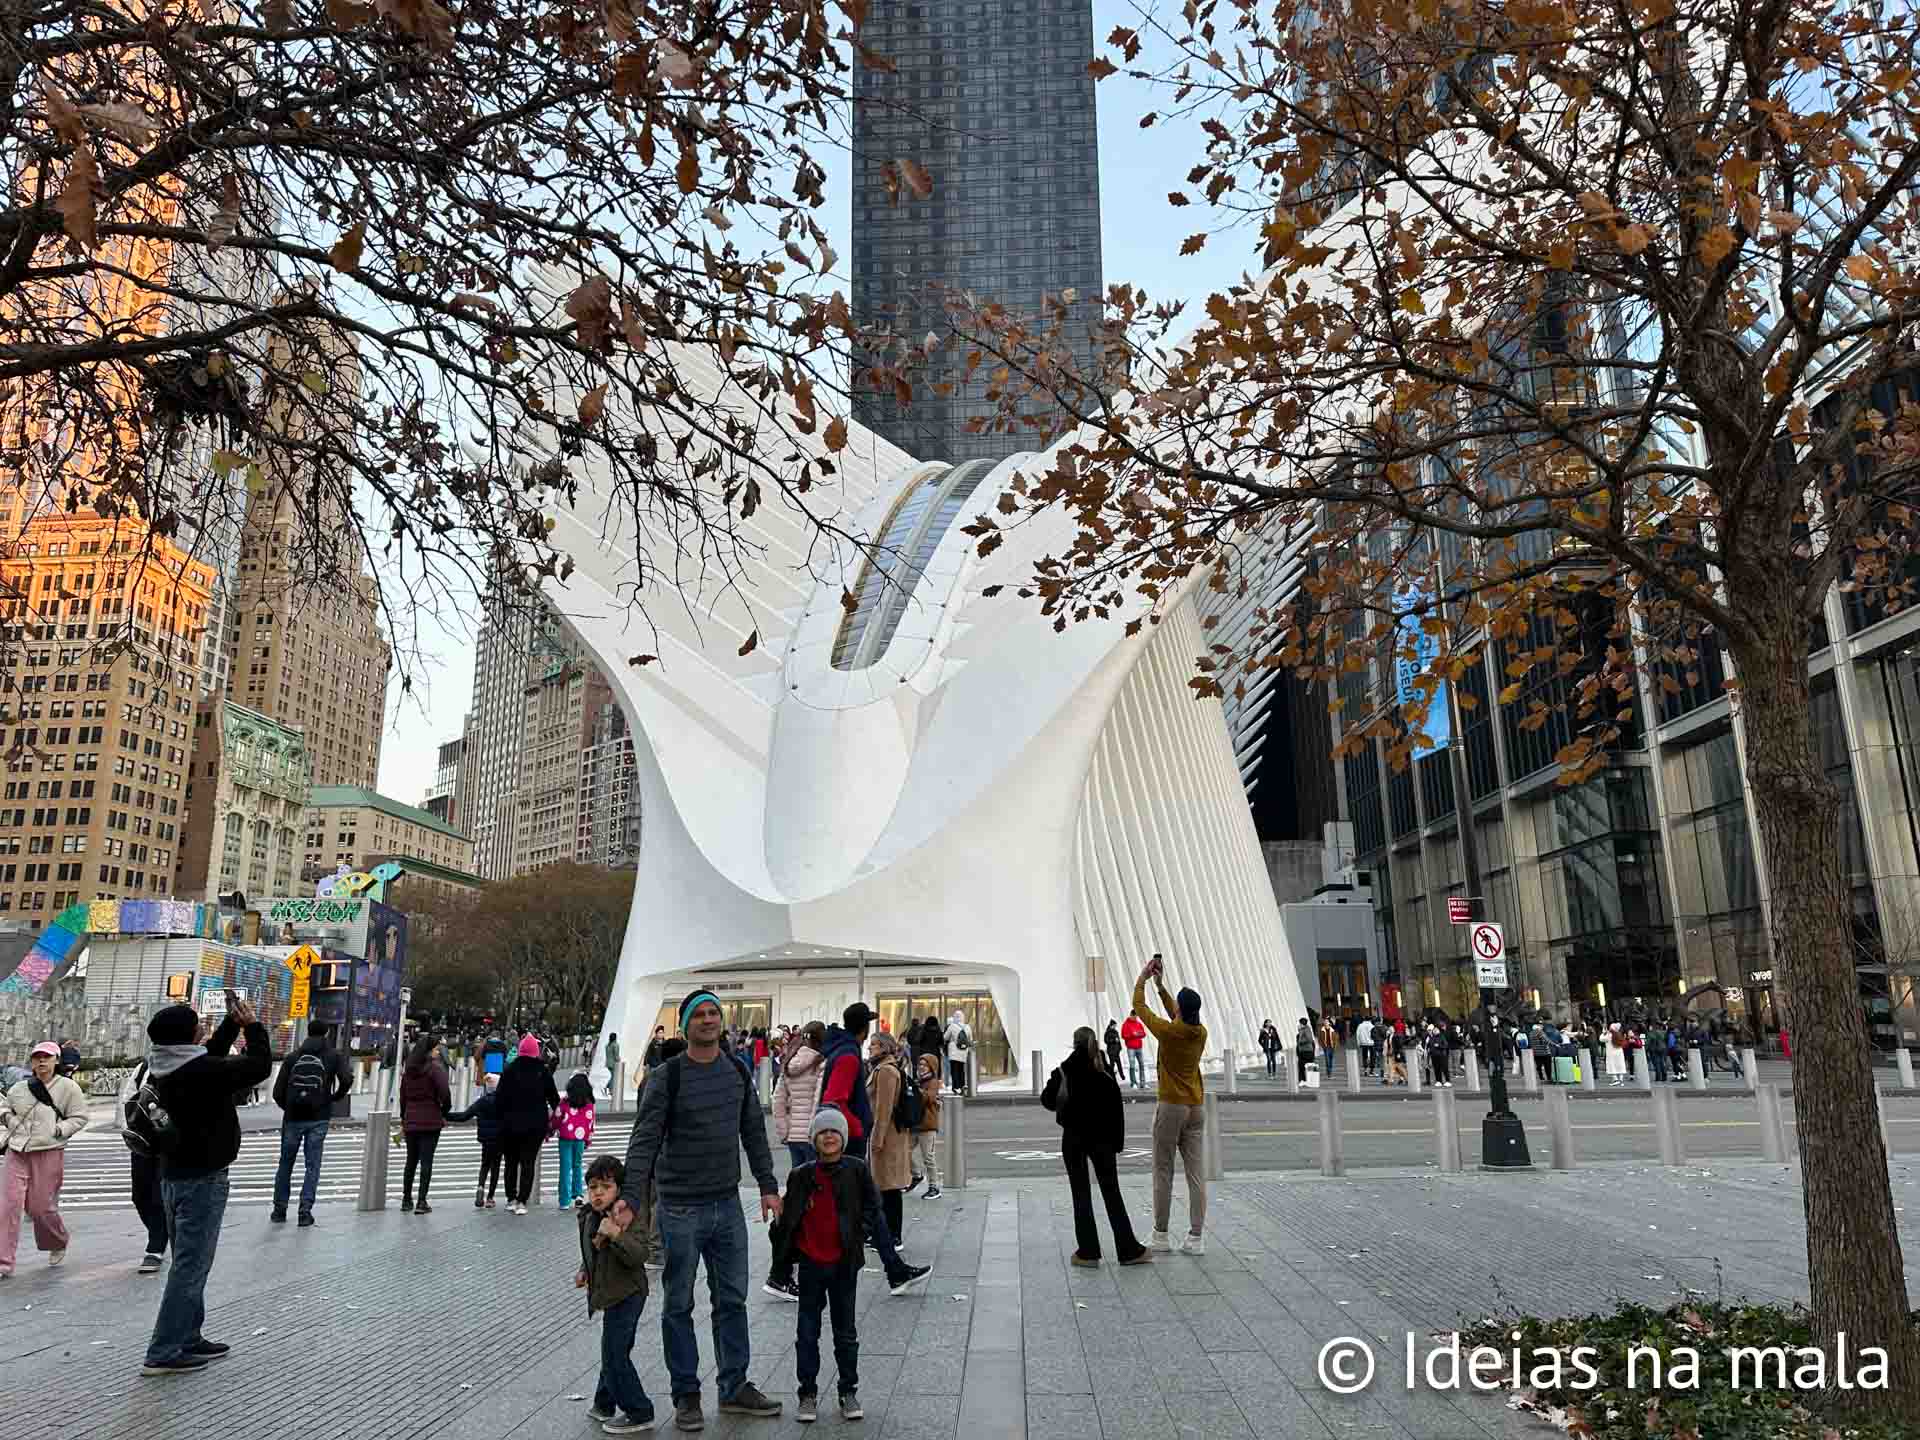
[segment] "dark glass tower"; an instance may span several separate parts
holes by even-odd
[[[1086,329],[1097,320],[1102,281],[1095,94],[1087,66],[1093,55],[1091,0],[874,0],[861,33],[863,44],[894,62],[894,72],[861,66],[856,72],[853,226],[853,311],[861,326],[887,324],[916,343],[930,331],[945,335],[938,286],[957,287],[1031,317],[1040,314],[1042,295],[1077,292],[1071,328],[1082,367],[1091,355]],[[957,461],[1037,448],[1029,434],[967,434],[969,417],[991,415],[982,371],[975,382],[944,398],[918,383],[910,408],[862,384],[856,389],[855,418],[921,459]],[[933,179],[932,197],[889,204],[881,167],[904,158],[922,165]],[[948,352],[940,368],[958,383],[962,355]]]

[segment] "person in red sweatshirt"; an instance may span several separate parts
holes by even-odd
[[[1120,1036],[1126,1051],[1128,1079],[1131,1086],[1136,1089],[1144,1088],[1143,1044],[1147,1034],[1147,1029],[1138,1016],[1130,1013],[1120,1027]]]
[[[847,1152],[865,1159],[873,1120],[864,1055],[869,1032],[875,1016],[864,1002],[857,1001],[845,1008],[842,1026],[829,1026],[822,1054],[824,1073],[818,1106],[831,1106],[842,1112],[847,1122]]]

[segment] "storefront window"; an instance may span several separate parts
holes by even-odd
[[[910,993],[881,992],[876,1001],[881,1023],[895,1036],[904,1036],[908,1029],[919,1025],[931,1013],[944,1029],[955,1011],[959,1011],[972,1031],[980,1074],[987,1077],[1004,1077],[1017,1073],[1000,1016],[989,991],[938,993],[918,991]]]

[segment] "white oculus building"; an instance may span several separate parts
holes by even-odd
[[[547,594],[611,677],[632,727],[643,816],[634,904],[605,1028],[620,1032],[631,1054],[690,988],[712,988],[745,1026],[831,1020],[862,997],[895,1033],[929,1015],[966,1014],[988,1075],[1024,1072],[1035,1048],[1055,1063],[1078,1026],[1125,1016],[1136,970],[1155,951],[1165,952],[1169,985],[1199,990],[1211,1046],[1250,1053],[1265,1018],[1289,1034],[1304,1008],[1220,705],[1194,699],[1188,681],[1205,644],[1191,591],[1163,603],[1158,621],[1127,637],[1123,620],[1070,624],[1062,633],[1017,591],[1038,556],[1065,548],[1072,531],[1065,515],[1017,529],[986,559],[962,530],[1034,456],[922,464],[856,426],[832,486],[817,485],[806,501],[878,546],[825,554],[795,508],[773,497],[737,527],[750,552],[725,571],[687,559],[667,530],[635,529],[630,507],[590,495],[592,474],[555,533],[577,567]],[[782,453],[822,454],[817,435],[778,436]],[[720,378],[698,355],[685,356],[687,370]]]

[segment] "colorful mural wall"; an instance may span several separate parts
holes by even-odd
[[[74,905],[61,912],[41,934],[13,973],[0,983],[0,991],[33,994],[38,992],[48,979],[71,959],[82,945],[87,932],[88,906]]]

